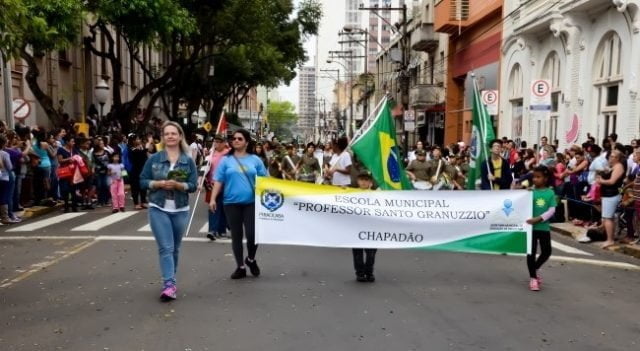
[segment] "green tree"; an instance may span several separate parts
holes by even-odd
[[[282,140],[289,139],[293,137],[292,129],[295,125],[298,119],[298,117],[295,111],[295,107],[290,101],[284,101],[282,102],[270,102],[268,110],[268,122],[270,131],[274,133],[274,135]]]
[[[53,99],[40,87],[38,80],[40,73],[37,63],[37,59],[43,57],[48,52],[69,47],[75,44],[81,29],[83,6],[83,0],[2,0],[1,10],[0,32],[9,31],[5,37],[4,33],[0,43],[4,51],[14,57],[21,57],[26,63],[28,68],[25,77],[27,84],[37,100],[54,124],[58,124],[62,119],[54,105]]]

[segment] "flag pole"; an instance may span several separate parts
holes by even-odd
[[[489,156],[487,150],[486,140],[485,140],[487,136],[486,131],[486,126],[483,118],[480,118],[480,128],[481,138],[482,144],[481,142],[482,147],[481,152],[485,153],[485,162],[487,167],[488,177],[490,184],[491,190],[494,190],[493,182],[489,176],[490,169],[489,162]],[[479,93],[477,83],[476,77],[474,72],[472,71],[471,76],[473,80],[474,92],[474,100],[476,100],[476,103],[480,104],[483,103],[477,99],[479,98],[478,93]],[[482,116],[482,112],[480,111],[480,112]],[[482,107],[482,105],[479,106]]]
[[[353,136],[347,148],[348,148],[367,130],[374,124],[375,118],[379,109],[382,105],[388,101],[388,97],[385,93],[385,96],[378,103],[371,112],[360,128],[356,132]],[[374,116],[373,120],[370,119]]]
[[[211,166],[211,158],[215,152],[215,150],[213,150],[211,155],[207,159],[206,165],[203,168],[203,174],[199,182],[198,186],[198,190],[195,203],[194,208],[191,214],[188,225],[186,230],[185,237],[188,237],[196,211],[199,200],[204,182],[209,171]]]

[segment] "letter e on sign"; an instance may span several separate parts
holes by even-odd
[[[539,97],[543,97],[549,94],[550,90],[550,86],[548,81],[546,80],[538,80],[534,82],[532,86],[533,88],[532,90],[533,94]]]

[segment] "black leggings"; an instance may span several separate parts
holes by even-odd
[[[378,249],[366,249],[354,248],[352,250],[354,263],[354,267],[357,275],[373,274],[374,267],[375,261],[375,256]]]
[[[550,232],[548,231],[544,231],[534,230],[532,234],[533,238],[532,247],[532,254],[527,255],[527,265],[531,279],[537,277],[536,271],[548,260],[551,255],[552,250]],[[538,245],[538,240],[540,243],[540,248],[541,252],[537,259],[536,258],[537,249]]]
[[[140,180],[139,175],[133,175],[133,173],[130,177],[130,186],[134,205],[143,204],[141,203],[146,203],[146,191],[145,189],[141,189],[140,184]]]
[[[243,266],[243,236],[246,236],[247,244],[248,257],[253,260],[255,257],[257,250],[257,246],[255,243],[255,203],[249,204],[225,204],[224,209],[228,224],[231,230],[232,244],[233,253],[238,267]]]

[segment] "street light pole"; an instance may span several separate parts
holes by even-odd
[[[338,69],[334,70],[328,69],[324,69],[326,70],[319,70],[322,72],[336,72],[337,74],[337,78],[338,88],[340,85],[340,70]],[[338,111],[340,111],[340,94],[339,90],[337,94],[337,99]],[[337,125],[340,125],[340,113],[338,113],[338,114],[336,117]],[[331,60],[327,60],[327,63],[331,63]]]
[[[353,135],[353,124],[352,126],[353,118],[353,88],[354,72],[351,68],[350,73],[351,79],[350,77],[349,94],[349,109],[348,128],[345,129],[345,132],[349,137]],[[330,51],[329,54],[343,54],[348,53],[349,62],[352,63],[354,58],[353,51]],[[328,63],[334,62],[338,63],[340,62],[328,60]],[[348,67],[342,66],[346,69]]]

